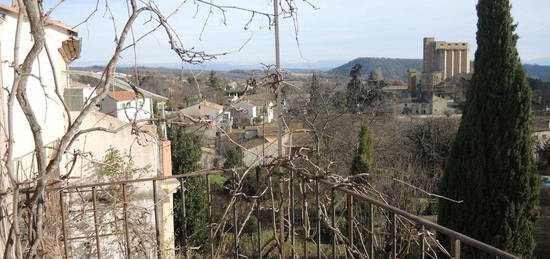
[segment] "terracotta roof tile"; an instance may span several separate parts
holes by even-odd
[[[75,80],[71,80],[71,87],[79,88],[86,87],[90,87],[90,85],[89,84],[85,84],[81,82]]]
[[[136,98],[136,94],[134,92],[128,91],[118,91],[116,92],[112,92],[108,94],[108,96],[117,101],[122,101],[134,99]]]

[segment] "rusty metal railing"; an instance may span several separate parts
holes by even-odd
[[[131,244],[132,238],[128,216],[131,201],[128,196],[128,189],[131,184],[152,185],[152,196],[154,207],[154,243],[150,248],[150,256],[160,258],[173,256],[176,252],[184,258],[191,258],[201,255],[206,258],[232,257],[236,258],[245,257],[262,258],[275,255],[282,252],[292,258],[328,257],[365,258],[402,258],[400,243],[412,230],[403,228],[406,221],[421,237],[414,251],[408,253],[423,258],[441,256],[460,259],[462,246],[466,245],[484,252],[496,258],[519,258],[511,254],[462,234],[358,192],[325,178],[302,172],[288,172],[281,175],[289,185],[284,193],[274,193],[273,188],[266,187],[272,197],[279,195],[280,200],[260,197],[260,185],[268,186],[267,182],[261,180],[262,170],[258,166],[252,181],[256,186],[255,193],[232,203],[222,205],[229,205],[227,220],[233,226],[219,229],[220,222],[214,222],[214,202],[211,175],[218,175],[223,171],[203,171],[187,174],[60,187],[48,189],[49,192],[58,191],[61,212],[63,253],[64,258],[73,258],[70,243],[78,239],[93,240],[93,245],[89,242],[91,256],[99,258],[106,257],[101,242],[102,238],[114,236],[123,241],[123,257],[127,258],[138,257]],[[191,177],[205,177],[207,201],[208,240],[198,248],[191,248],[188,240],[186,224],[175,226],[183,229],[183,240],[179,250],[166,254],[161,243],[160,234],[162,228],[159,213],[159,183],[175,179],[181,190],[185,190],[184,185],[185,179]],[[92,203],[92,208],[85,211],[93,214],[88,224],[93,225],[93,234],[74,238],[67,228],[70,210],[65,197],[69,193],[91,192],[91,198],[84,201]],[[111,233],[101,232],[101,219],[98,215],[98,192],[101,187],[103,191],[114,189],[122,194],[122,229]],[[428,253],[430,244],[425,236],[428,231],[445,235],[450,239],[450,251],[436,254]],[[242,233],[243,226],[250,223],[244,220],[252,215],[256,217],[259,226],[246,235]],[[172,213],[180,213],[184,218],[188,216],[186,209],[186,191],[180,191],[181,210]],[[243,213],[239,206],[245,204],[250,205],[250,213]],[[285,240],[277,239],[276,231],[284,231]],[[287,204],[277,210],[275,202],[284,200]],[[366,231],[359,233],[353,226],[360,226]],[[327,232],[330,240],[322,240],[322,234]],[[272,216],[263,216],[262,211],[269,211]],[[357,217],[358,212],[368,216],[361,219]],[[231,242],[219,241],[232,236]],[[377,216],[383,215],[383,221],[377,221]],[[268,222],[260,220],[265,217],[270,218]],[[362,245],[357,245],[358,240],[365,241]],[[347,225],[338,222],[347,219]],[[300,190],[300,195],[296,195],[296,189]],[[308,208],[309,204],[315,205],[312,209]],[[282,221],[277,222],[276,217]]]
[[[419,228],[423,231],[427,229],[432,229],[447,236],[451,239],[451,252],[450,257],[456,259],[460,259],[461,249],[461,244],[466,244],[472,247],[474,247],[498,258],[520,259],[518,257],[487,244],[450,229],[437,224],[387,204],[381,201],[339,186],[325,179],[302,173],[301,175],[307,179],[311,179],[328,187],[333,190],[337,190],[347,195],[347,197],[353,197],[356,199],[367,203],[370,213],[369,227],[372,234],[373,230],[373,222],[372,215],[374,215],[373,210],[373,206],[383,209],[389,212],[391,216],[392,236],[392,249],[391,258],[396,258],[396,241],[397,221],[398,217],[404,218],[416,223]],[[425,258],[425,241],[423,238],[421,253],[422,258]],[[369,249],[369,258],[375,258],[375,254],[374,250],[371,246]]]

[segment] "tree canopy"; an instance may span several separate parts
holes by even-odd
[[[535,208],[537,199],[539,183],[533,164],[533,146],[530,127],[530,115],[531,95],[516,47],[518,37],[514,32],[516,27],[510,14],[511,6],[509,0],[479,0],[477,7],[478,20],[477,47],[475,58],[475,70],[467,96],[463,118],[446,167],[440,191],[445,196],[462,202],[458,203],[440,199],[440,213],[438,220],[440,224],[524,258],[533,258],[534,241],[532,233],[536,216]],[[466,246],[463,251],[465,258],[488,258],[488,256]]]

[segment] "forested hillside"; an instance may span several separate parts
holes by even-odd
[[[385,58],[376,58],[366,57],[355,59],[343,65],[333,69],[329,72],[336,74],[346,76],[348,75],[354,65],[358,64],[362,65],[363,69],[362,73],[365,74],[369,73],[379,68],[381,69],[385,79],[400,79],[405,80],[407,77],[407,69],[415,69],[418,71],[422,71],[422,59],[407,59]]]
[[[328,72],[331,73],[343,76],[347,76],[351,70],[352,67],[357,64],[361,64],[363,68],[363,74],[366,74],[379,68],[382,70],[383,74],[386,79],[397,79],[406,80],[408,69],[415,69],[418,71],[422,71],[422,59],[409,59],[387,58],[377,58],[365,57],[363,58],[357,58],[341,66],[334,68]],[[524,64],[524,67],[529,77],[541,79],[546,81],[550,81],[550,66],[542,66],[538,65]]]
[[[546,81],[550,81],[550,66],[543,66],[537,65],[525,64],[523,65],[529,77],[541,79]]]

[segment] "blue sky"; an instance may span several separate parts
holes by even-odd
[[[310,0],[320,8],[316,10],[298,0],[298,35],[302,56],[299,51],[291,19],[281,19],[281,38],[282,59],[284,63],[309,62],[328,60],[350,60],[357,57],[421,58],[422,54],[422,37],[433,36],[438,40],[471,42],[475,51],[475,35],[477,18],[475,11],[476,0]],[[247,12],[232,10],[227,11],[227,25],[223,25],[221,13],[215,10],[209,19],[201,39],[199,37],[209,10],[208,6],[200,5],[197,10],[192,0],[188,0],[180,11],[169,20],[187,47],[212,53],[217,53],[236,50],[251,36],[251,40],[241,51],[219,58],[214,62],[241,64],[273,63],[273,32],[266,28],[268,20],[257,15],[249,30],[243,29],[250,16]],[[518,47],[524,61],[550,57],[550,0],[512,0],[514,20],[519,24],[517,32],[520,36]],[[100,0],[98,12],[86,23],[78,28],[83,41],[83,51],[79,64],[103,64],[113,49],[114,32],[112,23],[105,11],[105,0]],[[178,63],[178,58],[170,50],[164,33],[160,30],[139,43],[137,50],[138,64]],[[65,0],[62,6],[55,10],[51,16],[73,26],[79,23],[95,8],[96,0]],[[212,0],[216,3],[234,5],[270,12],[272,8],[269,0]],[[110,0],[110,7],[120,32],[122,21],[128,16],[124,0]],[[151,27],[145,14],[133,29],[136,37]],[[177,0],[156,0],[159,7],[167,14],[177,6]],[[133,51],[128,51],[120,63],[133,63]],[[46,0],[46,8],[58,1]]]

